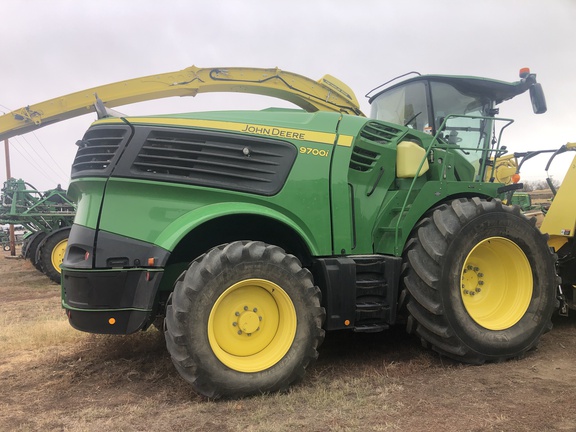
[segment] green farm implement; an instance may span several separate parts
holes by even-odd
[[[22,180],[10,179],[5,182],[1,192],[0,223],[20,225],[29,232],[23,240],[22,255],[33,263],[37,269],[43,272],[53,281],[60,283],[61,277],[60,265],[64,257],[69,233],[72,225],[75,213],[75,205],[66,195],[66,191],[59,186],[57,188],[42,192]]]

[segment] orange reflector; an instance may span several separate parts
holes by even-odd
[[[350,324],[350,320],[345,320],[344,322],[345,326],[349,326]]]
[[[521,178],[519,174],[517,173],[516,173],[512,175],[511,179],[514,184],[518,183],[519,182]]]
[[[150,266],[154,266],[155,264],[155,259],[156,258],[152,257],[147,259],[149,260],[147,262],[149,267]]]
[[[115,318],[110,318],[108,321],[110,325],[114,325],[116,322]]]
[[[520,69],[519,74],[520,78],[524,78],[528,76],[530,73],[530,69],[526,67]]]

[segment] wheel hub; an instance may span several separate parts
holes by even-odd
[[[239,334],[247,334],[245,335],[250,336],[254,333],[260,330],[260,324],[263,318],[257,314],[257,308],[253,308],[253,310],[249,310],[249,309],[246,305],[244,309],[241,313],[237,311],[235,314],[238,318],[232,325],[239,328]]]
[[[462,279],[461,290],[463,296],[469,296],[474,297],[475,295],[479,295],[482,291],[482,287],[484,284],[483,278],[484,274],[479,267],[471,265],[467,265],[467,267],[463,270],[462,275]]]

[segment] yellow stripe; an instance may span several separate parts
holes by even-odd
[[[351,147],[354,138],[353,136],[345,135],[339,135],[338,138],[337,145],[342,146]]]
[[[131,123],[178,126],[196,127],[247,133],[302,141],[308,141],[333,145],[336,140],[336,134],[323,132],[261,125],[246,123],[239,123],[210,120],[165,118],[147,118],[131,117],[126,119]],[[342,135],[338,135],[337,145],[350,147],[354,136]],[[120,118],[106,118],[96,122],[96,124],[123,123]]]

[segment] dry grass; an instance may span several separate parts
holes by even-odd
[[[59,289],[24,261],[4,260],[0,258],[0,383],[4,394],[0,400],[0,431],[128,431],[173,430],[230,432],[337,431],[396,431],[417,430],[440,431],[576,431],[576,411],[568,408],[576,394],[576,382],[572,379],[576,355],[576,315],[566,320],[557,320],[557,328],[543,338],[541,348],[523,360],[479,367],[469,367],[445,360],[421,348],[418,341],[405,335],[401,328],[378,334],[333,333],[328,335],[319,360],[302,382],[283,394],[264,395],[240,400],[210,401],[197,396],[175,372],[165,348],[162,334],[154,329],[128,336],[85,335],[70,328],[61,309]]]

